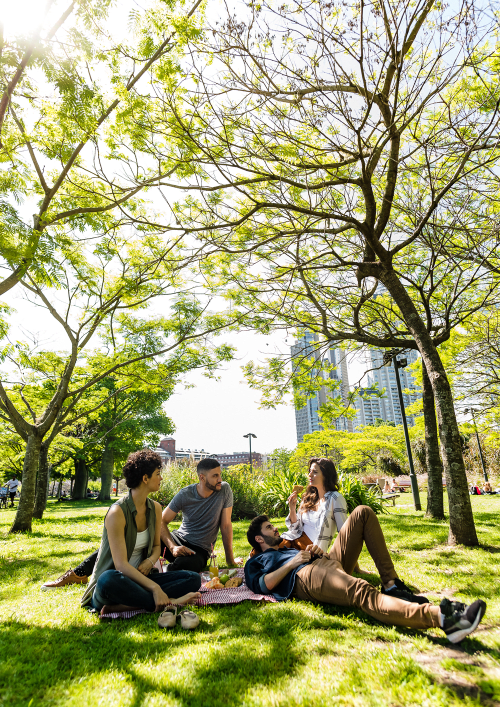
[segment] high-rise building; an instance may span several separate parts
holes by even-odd
[[[318,360],[326,355],[330,363],[337,368],[329,373],[331,379],[339,380],[339,388],[331,392],[324,385],[311,397],[307,401],[303,407],[295,410],[297,439],[298,443],[302,442],[305,435],[322,429],[318,414],[319,407],[333,397],[341,397],[346,404],[348,403],[349,387],[348,370],[345,352],[337,347],[331,347],[325,355],[317,351],[314,344],[318,342],[318,336],[306,331],[291,347],[292,361],[296,361],[302,357],[312,358]],[[342,416],[335,421],[336,430],[354,431],[352,421]]]
[[[361,396],[356,399],[357,415],[354,425],[372,425],[379,419],[392,422],[397,425],[401,425],[403,421],[401,413],[396,380],[396,373],[393,362],[388,366],[384,366],[383,359],[384,351],[376,349],[369,349],[365,355],[365,360],[367,375],[367,387],[360,390]],[[406,368],[399,370],[405,408],[422,397],[422,392],[418,389],[411,371]],[[417,360],[419,354],[414,350],[408,350],[404,353],[409,365]],[[377,391],[385,390],[384,394],[380,397],[373,394]],[[414,424],[414,418],[406,416],[410,426]],[[404,393],[406,389],[410,393]]]

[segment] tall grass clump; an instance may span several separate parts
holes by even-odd
[[[195,464],[188,464],[175,462],[165,466],[162,470],[162,480],[160,488],[156,493],[150,496],[164,507],[168,506],[173,497],[184,487],[198,482],[198,477]]]

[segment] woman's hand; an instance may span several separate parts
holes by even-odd
[[[296,509],[298,498],[298,491],[296,490],[292,492],[287,501],[290,509],[290,510],[295,509]]]
[[[150,558],[147,558],[141,562],[137,569],[140,572],[145,576],[148,576],[152,569],[154,565],[152,563],[149,559]]]
[[[159,612],[163,610],[165,606],[169,605],[173,603],[169,598],[163,591],[159,585],[156,585],[152,593],[153,594],[153,598],[155,602],[155,612]]]

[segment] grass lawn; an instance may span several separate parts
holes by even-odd
[[[247,603],[231,607],[198,609],[202,622],[194,633],[158,629],[155,615],[143,615],[128,621],[103,622],[79,608],[80,586],[42,593],[39,584],[75,565],[98,545],[107,505],[94,502],[51,503],[43,521],[37,521],[31,535],[6,536],[14,512],[0,510],[0,705],[54,705],[152,707],[238,706],[403,705],[447,706],[452,705],[500,704],[500,550],[499,497],[472,497],[481,548],[447,548],[447,524],[431,522],[411,509],[409,493],[381,521],[400,576],[436,600],[452,595],[468,603],[477,596],[486,599],[489,608],[479,630],[458,647],[452,647],[440,631],[413,631],[387,627],[356,611],[297,602],[260,606]],[[235,554],[246,554],[245,522],[237,522],[235,528]],[[370,557],[364,552],[360,562],[363,569],[375,570]]]

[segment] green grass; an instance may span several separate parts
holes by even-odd
[[[36,522],[32,534],[12,537],[5,535],[13,517],[12,511],[0,510],[0,705],[37,705],[144,707],[252,706],[387,705],[419,705],[432,706],[499,704],[500,698],[500,594],[497,587],[500,565],[500,496],[472,498],[481,548],[447,548],[447,523],[433,523],[411,509],[409,493],[381,520],[399,575],[437,601],[451,594],[467,602],[479,595],[488,601],[488,610],[481,629],[459,647],[450,646],[440,631],[413,631],[387,627],[356,611],[297,602],[198,609],[202,622],[194,633],[158,630],[155,615],[143,615],[131,620],[105,623],[79,608],[80,587],[41,593],[39,584],[73,566],[98,545],[107,505],[94,502],[51,504],[43,520]],[[235,523],[235,553],[246,555],[245,522]],[[374,571],[372,560],[364,552],[360,562],[363,569]]]

